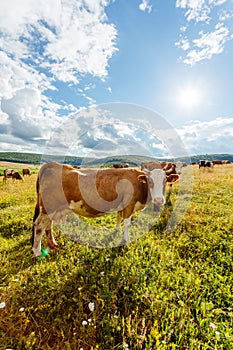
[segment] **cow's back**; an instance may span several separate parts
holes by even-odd
[[[38,175],[39,179],[39,202],[42,207],[43,212],[50,214],[54,212],[60,212],[70,208],[78,214],[82,214],[81,211],[87,215],[83,216],[95,216],[99,213],[121,209],[130,203],[139,202],[146,204],[148,191],[147,183],[141,183],[138,179],[138,175],[144,175],[144,173],[135,169],[118,169],[117,173],[114,169],[86,169],[78,170],[68,165],[62,165],[54,162],[50,162],[42,166]]]

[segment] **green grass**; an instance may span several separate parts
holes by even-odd
[[[5,302],[6,306],[0,309],[0,349],[11,348],[15,350],[28,349],[58,350],[101,349],[146,349],[231,350],[233,346],[233,299],[232,294],[233,272],[233,186],[232,165],[216,167],[212,170],[194,168],[194,182],[191,202],[185,215],[177,226],[170,232],[165,229],[178,193],[178,187],[174,186],[170,199],[160,216],[150,223],[151,230],[145,230],[146,215],[139,216],[130,232],[134,232],[138,239],[129,245],[102,249],[77,243],[91,242],[93,221],[85,220],[78,224],[75,242],[55,228],[55,234],[60,247],[54,254],[35,263],[32,259],[30,241],[32,220],[35,202],[35,174],[23,183],[8,181],[6,185],[0,181],[0,206],[1,210],[0,227],[0,272],[1,290],[0,303]],[[114,214],[94,220],[95,226],[93,244],[97,241],[99,246],[106,245],[104,225],[111,231],[115,223]]]

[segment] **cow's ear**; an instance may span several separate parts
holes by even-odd
[[[177,174],[169,174],[171,175],[167,176],[167,183],[173,183],[179,180],[179,175]]]
[[[138,177],[138,181],[141,183],[147,183],[147,176],[145,175],[139,175]]]

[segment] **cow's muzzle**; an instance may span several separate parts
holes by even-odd
[[[156,205],[161,205],[165,204],[165,199],[163,198],[157,197],[159,198],[154,198],[153,203]]]

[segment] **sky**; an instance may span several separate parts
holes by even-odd
[[[37,0],[1,0],[0,8],[0,151],[50,153],[64,152],[79,156],[91,154],[119,153],[145,153],[156,156],[182,155],[182,147],[188,155],[223,153],[233,154],[233,70],[232,66],[233,50],[233,0],[227,0]],[[174,151],[175,145],[168,142],[171,133],[179,142],[179,154]],[[101,114],[97,106],[109,106],[111,113]],[[167,137],[163,136],[161,124],[168,125]],[[121,114],[119,121],[117,113]]]

